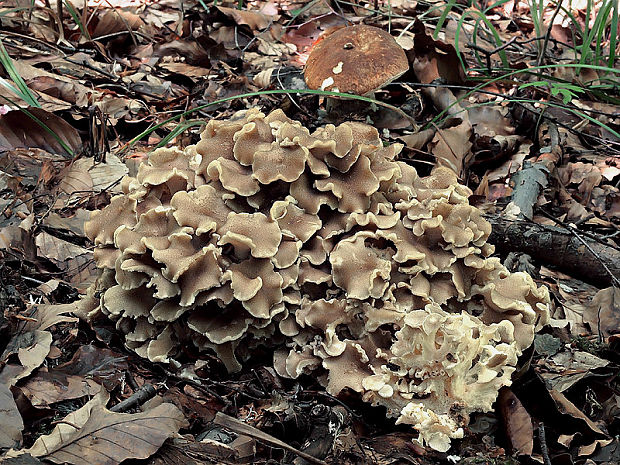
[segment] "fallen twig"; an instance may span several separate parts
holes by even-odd
[[[276,438],[258,429],[239,420],[218,411],[214,420],[214,423],[224,427],[236,433],[251,437],[255,439],[289,451],[310,462],[319,465],[327,465],[327,463],[295,448]]]
[[[496,246],[498,250],[509,251],[519,250],[530,255],[546,265],[554,266],[561,271],[596,285],[611,286],[620,274],[620,251],[612,247],[598,242],[586,237],[576,238],[571,231],[564,228],[542,225],[524,220],[511,220],[495,215],[485,215],[486,219],[492,224],[493,230],[488,241]],[[549,250],[557,251],[550,255]],[[588,244],[585,249],[584,242]]]
[[[142,404],[154,396],[156,392],[155,388],[150,384],[145,384],[145,385],[129,397],[117,404],[110,408],[110,411],[115,412],[123,412],[128,410],[134,407]]]

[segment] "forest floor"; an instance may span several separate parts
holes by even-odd
[[[0,444],[0,463],[101,463],[198,464],[229,463],[490,464],[619,464],[620,458],[620,92],[618,5],[615,1],[390,1],[290,0],[250,1],[106,0],[44,1],[6,0],[0,3]],[[353,120],[374,124],[385,141],[404,144],[400,157],[424,176],[437,164],[451,168],[472,192],[469,202],[481,209],[495,229],[489,240],[509,270],[528,271],[539,285],[548,286],[552,302],[551,322],[536,335],[533,346],[522,355],[511,386],[501,389],[494,411],[473,414],[464,434],[446,454],[412,443],[418,433],[405,425],[395,425],[380,407],[370,408],[353,392],[334,398],[310,375],[294,380],[279,377],[266,356],[232,376],[211,355],[193,367],[192,377],[129,352],[112,329],[80,320],[55,304],[70,304],[84,294],[97,277],[92,243],[85,235],[84,222],[121,190],[121,177],[133,174],[155,147],[196,144],[205,122],[254,107],[266,113],[277,108],[312,130],[325,124]],[[307,91],[303,71],[311,49],[327,30],[363,23],[388,31],[405,51],[410,69],[388,85],[353,104],[332,92]]]

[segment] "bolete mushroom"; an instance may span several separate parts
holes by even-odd
[[[339,29],[320,40],[312,49],[305,66],[304,73],[305,82],[310,89],[331,91],[361,95],[371,95],[405,73],[410,67],[404,50],[388,32],[376,27],[365,25],[356,25]],[[332,111],[335,105],[333,99],[327,99],[328,111]]]

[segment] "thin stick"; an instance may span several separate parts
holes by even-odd
[[[217,412],[214,423],[231,430],[239,434],[251,437],[255,439],[289,451],[310,462],[317,465],[327,465],[327,463],[315,457],[297,449],[274,437],[262,431],[235,418],[219,412]]]
[[[539,424],[539,439],[541,448],[541,452],[543,459],[545,465],[552,465],[549,455],[548,449],[546,441],[546,437],[544,425],[541,421]]]

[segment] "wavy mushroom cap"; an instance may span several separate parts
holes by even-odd
[[[318,42],[312,49],[305,66],[304,75],[307,86],[311,89],[316,89],[341,92],[362,95],[376,91],[399,77],[409,69],[409,65],[405,52],[390,34],[380,28],[364,25],[357,25],[340,29],[330,34]]]
[[[278,110],[266,115],[253,108],[225,121],[210,120],[194,147],[156,150],[135,177],[122,180],[123,192],[86,224],[85,232],[95,244],[95,259],[103,274],[89,293],[91,303],[82,307],[90,319],[102,313],[115,323],[129,349],[155,362],[174,363],[194,346],[197,353],[214,352],[230,372],[240,370],[258,345],[275,347],[274,366],[280,375],[294,378],[306,373],[317,376],[333,396],[348,388],[359,393],[364,401],[387,407],[388,414],[420,431],[418,442],[446,451],[452,438],[460,437],[472,411],[488,411],[502,386],[508,385],[519,354],[532,343],[535,331],[549,318],[549,294],[524,273],[511,273],[491,254],[493,249],[486,242],[491,230],[480,211],[467,203],[470,192],[447,167],[436,168],[429,177],[419,178],[414,168],[396,159],[402,145],[383,146],[375,128],[359,123],[328,125],[311,132]]]

